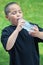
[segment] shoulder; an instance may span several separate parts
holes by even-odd
[[[12,31],[10,30],[17,28],[14,26],[10,25],[6,27],[1,31]]]
[[[6,27],[2,30],[2,35],[9,35],[14,31],[16,27],[11,25],[10,25]]]
[[[42,29],[38,24],[32,23],[30,21],[30,24],[35,25],[38,27],[39,31],[43,31],[43,27]]]
[[[37,25],[38,27],[38,24],[30,22],[29,23],[33,25]]]
[[[7,30],[15,28],[15,26],[10,25],[6,27],[2,30]]]

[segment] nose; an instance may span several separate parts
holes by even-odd
[[[18,11],[17,13],[17,17],[20,17],[20,13]]]

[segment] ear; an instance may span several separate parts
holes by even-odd
[[[5,17],[8,19],[8,18],[7,14]]]
[[[7,15],[5,16],[8,21],[9,19],[9,17]]]
[[[7,20],[10,20],[8,16],[7,15],[5,16]]]

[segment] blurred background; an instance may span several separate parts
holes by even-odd
[[[19,3],[20,7],[21,6],[23,13],[24,17],[27,21],[31,21],[32,23],[36,23],[37,24],[41,27],[43,28],[43,0],[9,0],[11,1],[7,0],[0,0],[0,39],[1,37],[1,33],[3,28],[11,24],[9,22],[5,17],[4,10],[5,5],[10,2],[14,2],[12,1]],[[4,49],[1,43],[1,40],[0,42],[0,65],[9,65],[9,55],[8,54]],[[40,57],[40,65],[43,65],[43,43],[39,43],[39,47]]]

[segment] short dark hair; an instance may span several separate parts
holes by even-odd
[[[4,9],[5,15],[8,15],[9,11],[10,13],[9,7],[10,5],[15,4],[19,4],[15,2],[11,2],[7,4]]]

